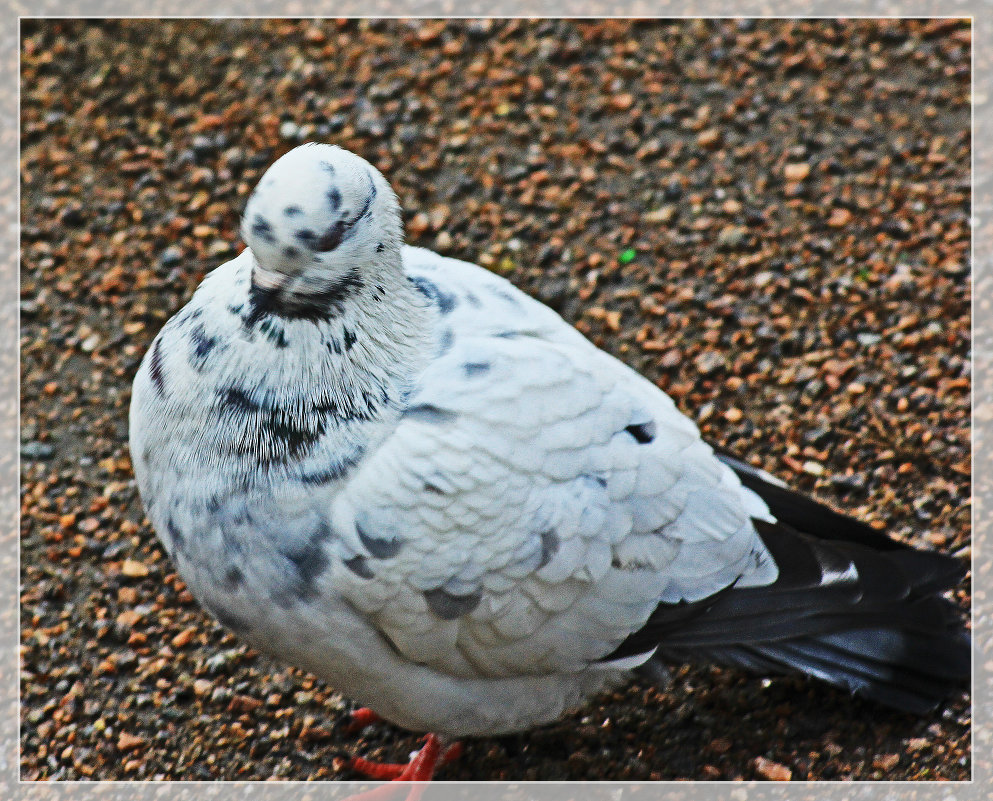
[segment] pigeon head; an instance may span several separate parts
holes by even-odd
[[[396,257],[402,238],[399,205],[394,192],[378,170],[359,156],[337,146],[309,143],[289,151],[270,166],[249,198],[242,222],[242,236],[254,256],[252,280],[257,289],[279,295],[281,302],[291,305],[325,293],[357,272],[366,273],[390,262],[399,263]]]

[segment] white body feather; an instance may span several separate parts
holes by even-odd
[[[151,521],[194,595],[225,624],[260,649],[325,678],[335,688],[403,727],[459,736],[512,732],[553,720],[652,655],[601,662],[664,601],[698,600],[729,586],[768,585],[778,574],[750,520],[770,512],[702,442],[695,427],[658,388],[584,339],[553,312],[482,268],[399,244],[399,236],[383,235],[376,205],[358,224],[350,260],[367,259],[363,281],[328,319],[262,318],[249,323],[252,284],[268,277],[251,249],[209,274],[190,302],[159,334],[135,381],[131,415],[131,445],[136,475]]]

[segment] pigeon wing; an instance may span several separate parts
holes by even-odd
[[[667,396],[621,363],[594,348],[552,312],[480,268],[425,253],[421,262],[407,260],[412,279],[438,306],[437,355],[423,375],[398,427],[357,469],[336,501],[335,526],[354,547],[343,575],[343,593],[407,659],[458,676],[503,676],[580,670],[601,659],[646,621],[660,602],[705,598],[736,582],[771,581],[776,573],[750,520],[749,498],[732,471],[721,463]]]

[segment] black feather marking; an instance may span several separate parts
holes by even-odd
[[[249,395],[242,389],[238,387],[229,387],[219,391],[218,394],[222,405],[230,408],[237,413],[250,413],[259,411],[262,407],[249,397]]]
[[[381,242],[376,245],[375,252],[378,253],[382,253],[385,249],[385,245]]]
[[[639,444],[647,444],[652,442],[656,435],[656,424],[653,420],[648,422],[639,424],[632,424],[624,428]]]
[[[285,335],[285,331],[283,327],[270,318],[261,321],[259,329],[275,347],[280,349],[286,348],[288,344]]]
[[[260,288],[253,282],[249,292],[250,309],[248,315],[243,318],[243,326],[250,328],[267,315],[272,315],[285,320],[302,320],[317,321],[326,320],[339,316],[343,313],[346,301],[362,289],[366,285],[357,267],[353,267],[342,276],[325,287],[305,294],[284,293],[278,288]]]
[[[342,220],[338,220],[328,227],[317,241],[313,243],[311,247],[315,252],[322,253],[331,252],[340,246],[349,236],[350,228],[348,223]]]
[[[286,461],[304,456],[324,434],[327,426],[328,418],[334,414],[315,404],[299,413],[292,413],[255,401],[241,387],[226,387],[217,391],[218,402],[241,427],[243,432],[237,441],[240,453],[253,453],[261,462]]]
[[[343,561],[344,566],[356,575],[364,579],[370,579],[374,577],[374,574],[368,563],[368,561],[363,555],[357,555],[349,559]]]
[[[207,358],[211,352],[218,344],[218,340],[207,335],[204,325],[199,322],[190,332],[191,341],[193,345],[193,351],[191,355],[191,361],[196,368],[201,369],[205,363]]]
[[[324,170],[331,175],[335,175],[336,171],[334,167],[331,163],[326,160],[321,160],[319,163],[319,167]]]
[[[305,246],[312,249],[314,244],[318,238],[316,232],[310,229],[304,228],[296,230],[293,234],[294,238],[300,242]]]
[[[433,494],[442,495],[447,494],[441,489],[437,486],[429,482],[425,482],[423,488],[424,490]]]
[[[463,368],[467,378],[477,377],[486,374],[491,368],[491,364],[487,362],[471,362],[463,364]]]
[[[306,473],[299,478],[302,483],[310,485],[321,485],[339,480],[347,475],[350,470],[356,466],[364,454],[364,447],[358,447],[353,453],[337,462],[333,463],[328,467],[316,472]]]
[[[177,327],[182,327],[189,323],[196,321],[202,316],[203,308],[187,306],[168,323]]]
[[[434,424],[441,424],[448,423],[455,419],[456,415],[452,411],[445,410],[431,404],[422,404],[409,407],[403,412],[404,417],[410,418],[420,422]]]
[[[285,216],[292,217],[298,216],[303,213],[302,209],[298,206],[294,205],[289,205],[283,209],[283,213]]]
[[[183,533],[177,525],[171,515],[167,520],[167,529],[174,546],[178,551],[182,551],[184,548],[185,538]]]
[[[479,590],[466,595],[457,595],[440,588],[424,592],[424,596],[430,610],[438,617],[443,620],[452,620],[470,613],[479,605],[482,595]]]
[[[369,181],[369,193],[362,208],[354,219],[356,222],[370,213],[372,204],[378,193],[372,174],[367,169],[367,177]]]
[[[271,223],[260,214],[256,214],[253,219],[250,231],[253,235],[257,236],[268,244],[275,244],[276,238],[273,232]]]
[[[471,291],[467,291],[465,294],[466,299],[470,305],[477,309],[481,308],[482,304],[478,297],[473,293]]]
[[[356,521],[356,528],[359,538],[363,545],[369,552],[372,557],[379,559],[387,559],[395,557],[403,545],[403,541],[399,539],[386,539],[374,537],[365,532],[360,524]]]
[[[322,520],[305,544],[296,548],[280,551],[289,562],[295,574],[295,580],[292,587],[292,594],[301,599],[306,600],[314,598],[318,591],[315,582],[329,567],[330,559],[324,546],[333,533],[328,523]]]
[[[454,343],[454,333],[450,328],[446,328],[441,333],[439,342],[437,355],[441,356],[448,352],[452,347]]]
[[[539,570],[548,564],[557,552],[560,546],[560,539],[554,530],[547,530],[540,533],[541,547],[541,554],[539,563],[536,569]]]
[[[226,587],[230,589],[235,589],[240,586],[244,578],[244,575],[242,570],[236,566],[232,565],[225,572],[223,580]]]
[[[421,276],[408,276],[408,280],[414,285],[417,290],[438,307],[439,311],[442,315],[447,315],[457,306],[457,299],[454,294],[441,290],[433,281]]]
[[[520,302],[518,298],[504,289],[500,288],[494,290],[494,294],[508,302],[510,304],[516,307],[520,305]]]
[[[340,191],[335,187],[331,187],[326,194],[330,208],[332,213],[336,212],[339,208],[342,200]]]
[[[289,258],[294,258],[300,255],[300,250],[293,246],[287,246],[283,248],[283,253],[284,257]]]
[[[343,328],[343,339],[345,351],[350,351],[358,340],[357,335],[347,328]]]
[[[161,338],[156,338],[153,346],[149,364],[149,369],[150,377],[155,388],[161,397],[165,397],[166,393],[161,347]]]

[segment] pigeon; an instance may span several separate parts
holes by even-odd
[[[965,685],[970,671],[970,639],[959,607],[945,595],[965,577],[965,566],[949,555],[916,549],[792,490],[776,477],[703,441],[695,424],[654,384],[595,346],[548,308],[484,268],[404,244],[398,198],[382,174],[365,159],[335,145],[309,143],[291,150],[270,165],[247,202],[240,229],[247,248],[211,273],[154,339],[134,379],[129,425],[134,472],[148,518],[191,593],[220,623],[255,648],[312,673],[390,723],[428,736],[408,766],[357,765],[375,777],[427,779],[459,738],[515,733],[554,721],[596,694],[636,677],[664,683],[667,663],[696,661],[767,674],[802,673],[897,709],[925,715]]]

